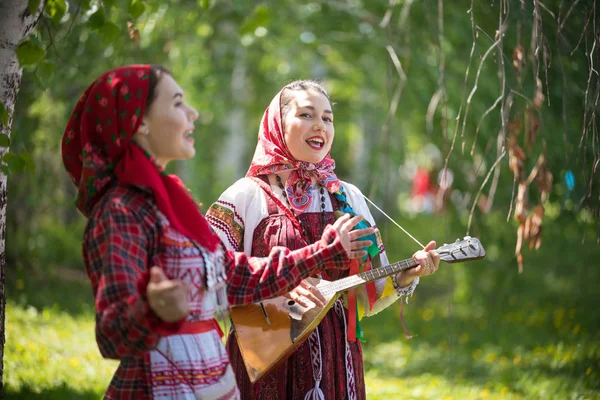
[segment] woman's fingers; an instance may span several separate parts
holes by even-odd
[[[322,307],[325,305],[325,300],[321,293],[317,290],[313,291],[307,290],[308,289],[298,287],[295,291],[295,295],[291,299],[295,301],[300,305],[307,308],[316,305]]]
[[[369,228],[358,229],[354,230],[349,233],[351,241],[352,240],[356,240],[362,237],[370,235],[375,233],[376,229],[373,227],[367,227]]]
[[[434,241],[430,241],[425,247],[423,250],[423,251],[428,252],[434,249],[436,245],[436,242]]]
[[[342,228],[347,232],[348,232],[352,231],[357,224],[361,222],[364,218],[365,217],[357,215],[349,219],[343,223]]]
[[[333,226],[336,230],[340,230],[345,223],[350,219],[350,215],[348,214],[344,214],[334,222]]]
[[[352,241],[351,244],[351,250],[358,250],[367,247],[371,246],[374,243],[370,240],[365,240],[363,241]]]
[[[416,252],[412,257],[419,263],[418,267],[414,268],[415,275],[420,276],[430,275],[436,272],[439,266],[440,260],[439,253],[435,250],[436,242],[431,240],[424,248],[424,249]]]
[[[188,285],[181,281],[177,280],[169,280],[166,276],[160,277],[157,270],[163,272],[159,269],[153,269],[155,279],[151,279],[147,287],[148,302],[153,311],[163,320],[167,322],[172,322],[180,320],[188,315],[189,311],[189,303],[188,299],[191,290]],[[166,279],[156,279],[158,278],[165,278]]]
[[[439,264],[439,255],[436,256],[435,253],[429,252],[419,251],[413,256],[420,265],[414,269],[417,276],[423,276],[430,275],[436,272],[438,268]]]
[[[368,252],[363,250],[359,250],[361,251],[352,251],[350,252],[348,257],[352,259],[360,259],[365,257],[366,255],[367,257]]]
[[[155,283],[160,283],[160,282],[168,280],[167,276],[166,276],[161,268],[156,266],[152,266],[150,270],[150,282]]]
[[[305,280],[301,282],[301,286],[304,291],[301,294],[319,306],[324,306],[326,302],[326,299],[316,286]]]
[[[296,302],[300,305],[307,308],[313,307],[316,305],[322,308],[327,303],[326,299],[316,286],[311,282],[312,278],[309,278],[304,280],[296,287],[284,296]],[[317,282],[319,280],[313,279]]]

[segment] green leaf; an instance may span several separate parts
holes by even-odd
[[[141,1],[137,0],[134,0],[129,3],[128,11],[134,20],[138,19],[144,12],[146,7]]]
[[[104,26],[106,22],[106,18],[104,10],[101,8],[94,13],[89,17],[88,22],[90,28],[96,30],[101,28]]]
[[[118,26],[114,23],[108,22],[101,28],[100,28],[98,32],[100,36],[102,43],[106,46],[114,42],[119,36],[121,32]]]
[[[48,9],[48,12],[54,22],[58,24],[61,20],[64,15],[65,15],[67,8],[65,0],[49,0],[46,4],[46,8]]]
[[[8,176],[8,173],[18,173],[26,170],[32,174],[35,170],[35,163],[31,154],[24,150],[20,153],[6,153],[2,159],[5,164],[1,168]]]
[[[207,10],[210,6],[211,4],[210,0],[200,0],[199,2],[202,9]]]
[[[52,79],[54,70],[54,64],[49,62],[43,62],[37,65],[36,74],[39,79],[43,87],[48,87]]]
[[[24,169],[28,170],[31,174],[35,172],[35,163],[30,153],[25,150],[23,150],[19,155],[24,164]]]
[[[31,65],[39,62],[43,59],[45,54],[44,50],[39,41],[36,37],[32,36],[31,38],[27,40],[20,43],[16,50],[16,54],[19,61],[20,66]]]
[[[13,173],[17,173],[23,171],[26,165],[26,162],[17,154],[12,153],[8,153],[4,155],[3,160],[7,165],[10,172]]]
[[[271,20],[271,13],[268,7],[261,5],[256,7],[252,15],[247,18],[240,29],[240,35],[249,34],[253,34],[256,29],[261,26],[266,27]]]
[[[40,4],[41,0],[28,0],[28,4],[27,8],[29,12],[31,15],[35,15],[36,12]]]
[[[9,147],[10,143],[10,138],[9,136],[4,134],[0,134],[0,147]]]
[[[271,13],[268,7],[264,5],[261,5],[256,8],[255,13],[255,17],[257,22],[259,26],[267,26],[269,23],[271,19]]]
[[[8,125],[8,110],[7,110],[2,102],[0,102],[0,123],[2,123],[6,128]]]

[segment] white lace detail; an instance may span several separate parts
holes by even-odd
[[[356,400],[357,396],[356,391],[356,386],[354,378],[354,371],[352,359],[350,349],[347,338],[347,334],[344,335],[345,349],[346,373],[347,383],[347,392],[349,400]],[[347,332],[347,324],[345,315],[345,311],[341,300],[338,299],[334,304],[334,308],[336,312],[342,319],[344,323],[344,332]]]
[[[313,378],[315,382],[315,387],[309,390],[303,400],[325,400],[324,393],[320,387],[320,383],[322,378],[322,356],[320,340],[318,329],[317,329],[308,337],[311,357],[311,362],[313,373]]]

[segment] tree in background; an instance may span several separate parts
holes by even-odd
[[[0,158],[4,163],[27,162],[16,155],[8,153],[11,135],[11,127],[15,105],[21,82],[23,61],[28,61],[26,57],[31,57],[30,53],[35,51],[35,45],[26,38],[35,29],[42,11],[42,5],[39,0],[28,5],[26,2],[18,0],[8,0],[0,2]],[[3,391],[3,361],[5,338],[5,309],[6,305],[5,292],[5,269],[6,265],[5,250],[6,217],[7,195],[7,177],[8,167],[4,164],[0,173],[0,398]],[[22,55],[21,65],[17,59],[17,51]]]
[[[542,222],[570,214],[574,230],[584,238],[586,229],[593,225],[600,236],[597,168],[600,152],[597,129],[600,86],[597,70],[599,28],[596,1],[584,0],[462,2],[406,0],[294,2],[290,0],[266,0],[259,3],[228,0],[93,0],[48,0],[36,30],[21,43],[19,60],[26,64],[16,111],[0,96],[12,123],[11,153],[3,158],[11,174],[8,185],[11,196],[7,218],[7,265],[33,273],[68,267],[79,268],[81,235],[84,221],[69,204],[75,196],[60,159],[60,137],[69,113],[90,79],[112,67],[129,63],[162,63],[170,68],[202,114],[195,135],[200,158],[174,166],[198,199],[207,204],[242,174],[251,157],[261,114],[274,92],[286,82],[299,78],[323,79],[335,103],[337,143],[334,149],[339,176],[352,180],[391,215],[410,219],[397,207],[412,183],[398,172],[429,142],[442,151],[442,167],[453,171],[452,189],[443,215],[476,234],[485,232],[489,241],[517,244],[517,258],[522,243],[540,244]],[[512,222],[517,233],[507,239],[495,225]],[[494,271],[470,271],[474,281]]]

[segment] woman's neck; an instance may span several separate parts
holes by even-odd
[[[281,171],[277,173],[272,175],[273,179],[275,179],[275,175],[278,175],[281,180],[283,183],[284,184],[286,183],[289,176],[291,172],[290,170],[285,170],[287,171]]]

